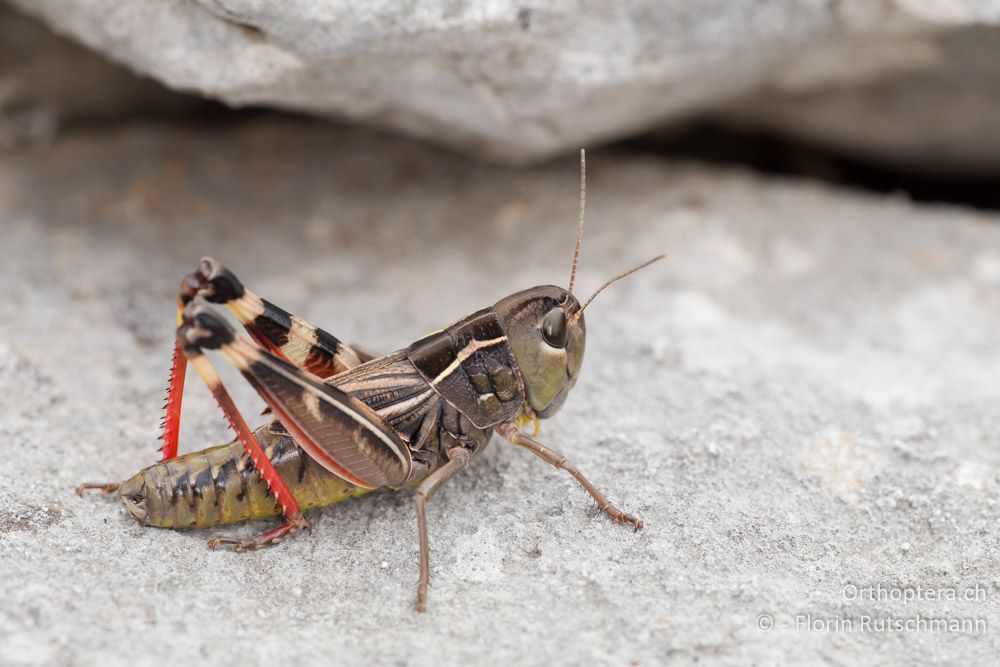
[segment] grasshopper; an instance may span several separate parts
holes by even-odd
[[[179,290],[176,337],[163,423],[162,460],[121,483],[83,483],[76,490],[95,489],[118,494],[133,517],[144,525],[168,528],[198,528],[281,515],[285,522],[252,538],[212,537],[209,548],[229,545],[242,552],[266,547],[310,526],[302,512],[381,489],[414,488],[420,559],[416,609],[425,612],[429,578],[429,548],[425,508],[435,492],[483,450],[494,432],[573,476],[612,520],[641,529],[642,520],[618,508],[565,457],[522,432],[523,426],[550,417],[560,409],[581,371],[586,336],[584,310],[607,286],[663,257],[656,257],[603,283],[582,305],[573,294],[583,232],[586,195],[585,153],[581,151],[580,205],[577,236],[568,287],[540,286],[513,294],[391,354],[375,357],[300,319],[248,290],[236,276],[213,258],[202,259],[197,270],[183,279]],[[178,440],[184,382],[188,364],[194,368],[215,398],[237,438],[230,443],[178,457]],[[216,351],[234,365],[265,401],[274,420],[253,431],[247,426],[205,352]],[[241,338],[209,304],[225,305],[241,323],[253,341]]]

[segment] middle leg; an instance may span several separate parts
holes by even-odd
[[[426,519],[426,505],[437,490],[458,472],[468,466],[470,458],[469,451],[458,445],[447,451],[449,461],[419,484],[415,492],[420,550],[420,575],[418,581],[416,611],[421,612],[426,612],[426,598],[429,581],[429,543]]]

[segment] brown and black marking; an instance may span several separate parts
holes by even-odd
[[[433,333],[410,346],[407,351],[407,356],[429,385],[452,406],[467,417],[478,429],[490,428],[505,420],[515,418],[521,410],[524,402],[524,388],[506,334],[494,310],[490,308],[475,312],[444,330]]]
[[[326,378],[354,367],[361,363],[360,356],[355,350],[332,335],[262,298],[246,288],[236,276],[213,258],[203,258],[197,271],[185,277],[181,287],[181,302],[185,305],[199,295],[208,302],[227,306],[258,344],[299,367],[321,378]]]

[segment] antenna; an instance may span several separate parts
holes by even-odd
[[[666,254],[662,254],[648,260],[637,266],[613,277],[608,280],[603,284],[588,298],[579,311],[575,312],[570,320],[571,324],[581,317],[585,308],[593,301],[596,296],[613,283],[634,273],[664,258]]]
[[[580,149],[580,193],[579,206],[578,231],[567,293],[572,294],[573,290],[578,263],[584,227],[586,198],[586,164],[585,149]]]

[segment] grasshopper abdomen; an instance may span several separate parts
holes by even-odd
[[[280,508],[239,441],[233,442],[184,455],[147,467],[120,485],[118,492],[131,514],[143,524],[164,528],[202,528],[281,515]],[[303,509],[325,506],[369,492],[330,473],[306,454],[277,422],[257,428],[255,435]]]

